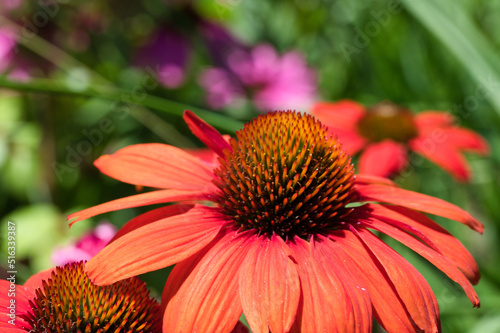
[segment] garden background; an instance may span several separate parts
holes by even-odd
[[[349,98],[369,106],[387,99],[416,111],[443,110],[452,113],[460,125],[478,132],[488,140],[492,150],[489,157],[467,156],[474,174],[469,183],[458,183],[448,174],[428,161],[415,157],[411,159],[409,169],[396,180],[402,187],[441,198],[468,210],[485,225],[484,235],[476,235],[466,227],[441,218],[434,218],[466,245],[478,262],[482,277],[476,289],[481,299],[481,309],[474,309],[461,289],[443,274],[412,252],[391,239],[385,239],[419,269],[433,288],[440,306],[443,332],[496,332],[500,331],[500,142],[500,2],[475,0],[367,1],[294,0],[290,1],[250,0],[220,0],[178,1],[144,0],[135,2],[66,0],[27,1],[5,0],[0,5],[0,232],[2,238],[1,278],[7,269],[5,238],[8,220],[17,225],[17,266],[19,283],[38,271],[52,266],[51,256],[54,250],[73,242],[100,222],[108,221],[118,227],[150,207],[113,212],[68,227],[66,216],[72,212],[144,190],[114,180],[101,174],[91,163],[100,156],[135,143],[160,142],[187,148],[201,147],[182,120],[183,109],[191,109],[223,133],[231,134],[264,108],[255,97],[260,84],[247,85],[232,92],[230,85],[215,89],[220,83],[210,70],[226,68],[220,51],[228,47],[248,50],[264,45],[276,57],[293,57],[291,72],[302,66],[303,74],[290,75],[289,84],[306,93],[296,106],[305,112],[312,101],[333,101]],[[160,295],[169,269],[142,276],[155,295]],[[291,109],[290,100],[295,95],[288,92],[276,104]],[[161,67],[165,63],[176,66]]]

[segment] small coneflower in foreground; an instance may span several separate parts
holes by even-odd
[[[332,133],[338,136],[344,145],[348,153],[353,155],[361,151],[358,168],[360,173],[376,175],[385,177],[394,176],[407,167],[409,160],[408,151],[412,151],[421,155],[439,166],[449,173],[459,181],[468,181],[471,175],[468,165],[462,153],[467,151],[484,155],[489,152],[488,144],[480,135],[470,130],[454,125],[455,119],[450,113],[438,111],[426,111],[414,114],[409,110],[388,102],[383,102],[369,108],[350,100],[343,100],[335,103],[327,102],[316,103],[311,109],[311,113],[326,125]]]
[[[36,333],[54,332],[75,333],[119,333],[161,333],[161,310],[158,302],[149,297],[149,292],[145,284],[136,277],[117,282],[108,286],[97,286],[92,283],[84,272],[84,261],[37,273],[23,285],[12,286],[12,281],[0,280],[0,299],[1,309],[0,330],[4,333],[29,332]]]
[[[423,256],[461,286],[475,307],[479,307],[479,299],[472,286],[479,280],[478,267],[470,254],[458,240],[421,212],[438,215],[461,222],[478,232],[483,232],[483,226],[467,212],[443,200],[401,189],[389,180],[375,176],[355,175],[353,165],[338,140],[327,132],[327,128],[313,117],[289,111],[268,113],[253,120],[228,141],[213,128],[187,110],[185,119],[193,133],[219,156],[218,163],[208,163],[176,147],[160,144],[146,144],[131,146],[97,160],[96,165],[103,173],[127,183],[158,188],[158,190],[112,201],[69,215],[73,222],[113,210],[175,201],[181,203],[155,209],[131,220],[120,230],[110,244],[86,264],[86,271],[96,284],[110,284],[122,279],[176,264],[166,283],[162,299],[164,332],[230,332],[243,311],[253,332],[371,332],[373,316],[389,332],[440,332],[439,312],[435,296],[426,281],[416,269],[374,234],[373,230],[389,235]]]

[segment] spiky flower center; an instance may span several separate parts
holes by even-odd
[[[362,118],[358,124],[358,129],[361,134],[373,142],[378,142],[387,139],[403,143],[407,142],[418,135],[417,128],[414,121],[412,112],[409,110],[389,102],[382,102],[368,109],[366,115]]]
[[[159,304],[151,298],[145,284],[137,278],[127,279],[108,286],[97,286],[92,283],[84,272],[84,262],[57,267],[50,278],[43,282],[42,287],[36,290],[36,297],[30,301],[31,311],[24,315],[24,319],[31,325],[26,330],[33,333],[52,332],[78,333],[89,332],[118,332],[122,333],[143,332],[161,332],[161,313]]]
[[[337,228],[342,218],[349,213],[350,209],[345,207],[352,199],[354,169],[349,156],[342,149],[340,142],[335,138],[328,135],[326,127],[310,115],[305,115],[290,111],[279,111],[262,115],[245,125],[230,142],[232,151],[226,150],[220,166],[215,172],[214,182],[220,190],[216,195],[215,200],[224,214],[234,220],[242,230],[255,229],[259,234],[269,236],[274,233],[285,239],[296,235],[306,239],[310,235]]]

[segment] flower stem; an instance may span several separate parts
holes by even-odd
[[[43,93],[66,94],[87,97],[101,98],[111,100],[123,104],[130,104],[149,108],[169,113],[176,116],[182,116],[184,110],[189,109],[209,123],[221,130],[232,132],[242,127],[242,123],[226,116],[173,101],[147,94],[142,95],[140,99],[130,99],[131,92],[117,87],[110,81],[60,48],[35,34],[24,38],[21,32],[22,27],[15,22],[0,14],[0,23],[5,24],[14,30],[19,37],[18,42],[43,58],[51,62],[65,72],[75,80],[76,85],[73,89],[68,84],[46,79],[32,79],[28,82],[15,82],[6,80],[5,77],[0,76],[0,87],[9,88],[15,90]],[[75,69],[83,70],[83,74],[90,76],[88,82],[78,77],[74,77]],[[146,114],[149,110],[142,109]]]

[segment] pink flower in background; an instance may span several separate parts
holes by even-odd
[[[8,68],[13,58],[13,54],[16,43],[14,36],[9,30],[0,27],[0,73],[1,73]]]
[[[216,68],[207,69],[200,77],[200,85],[207,91],[207,103],[214,108],[220,108],[230,104],[237,104],[238,100],[251,98],[256,107],[262,111],[278,109],[306,109],[314,102],[316,94],[316,75],[307,65],[305,59],[297,52],[289,52],[280,56],[272,46],[264,44],[257,46],[248,52],[238,49],[228,55],[227,59],[228,69]]]
[[[5,74],[6,71],[9,79],[20,81],[28,81],[30,77],[28,70],[30,66],[28,61],[22,57],[15,55],[17,44],[17,35],[9,29],[4,27],[0,27],[0,76]]]
[[[209,68],[202,73],[199,79],[199,83],[205,90],[207,94],[206,99],[207,104],[212,108],[219,109],[230,104],[239,104],[236,100],[245,98],[245,91],[238,80],[229,72],[221,68]]]
[[[138,50],[136,57],[135,64],[149,72],[153,72],[162,85],[168,88],[177,88],[183,84],[185,77],[186,66],[188,62],[190,47],[188,40],[181,34],[169,28],[163,28],[155,32],[151,37],[150,41]]]
[[[55,250],[52,255],[52,260],[56,266],[62,266],[66,264],[83,260],[89,260],[107,245],[117,232],[115,226],[109,223],[101,223],[91,232],[86,234],[73,245],[60,248]]]
[[[2,5],[0,8],[0,13],[7,12],[10,10],[13,10],[17,8],[21,5],[22,1],[23,0],[2,0]]]

